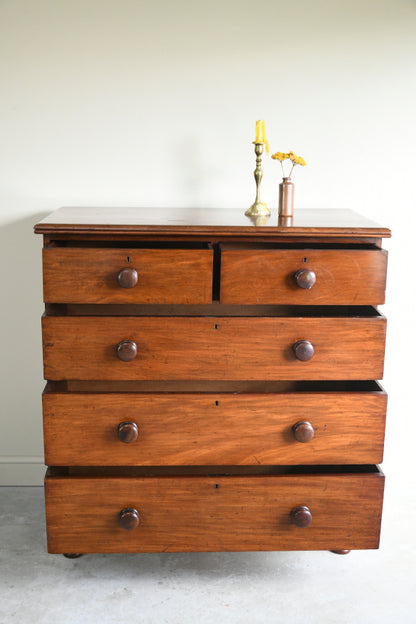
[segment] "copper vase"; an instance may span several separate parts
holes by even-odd
[[[290,177],[286,177],[288,178],[283,178],[283,181],[279,185],[279,209],[278,214],[282,217],[293,217],[294,213],[294,185],[292,182]]]

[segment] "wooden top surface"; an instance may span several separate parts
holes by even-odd
[[[215,209],[205,208],[156,208],[62,207],[44,219],[35,226],[35,233],[46,234],[58,233],[63,234],[130,234],[187,235],[192,234],[213,236],[248,235],[274,236],[278,235],[293,236],[311,235],[326,236],[335,236],[374,237],[383,238],[392,236],[390,231],[350,210],[310,209],[296,210],[293,220],[290,224],[279,224],[276,209],[269,218],[251,218],[244,215],[244,209],[234,208]]]

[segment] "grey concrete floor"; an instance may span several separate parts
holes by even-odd
[[[0,491],[0,623],[69,624],[129,622],[151,624],[223,623],[358,624],[416,624],[414,597],[416,586],[414,522],[414,497],[386,492],[381,547],[379,551],[356,551],[344,557],[325,552],[218,553],[190,554],[87,555],[74,560],[46,553],[44,525],[43,490],[38,487],[2,487]]]

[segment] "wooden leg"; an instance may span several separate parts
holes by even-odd
[[[329,552],[331,552],[335,554],[342,555],[346,555],[350,553],[352,551],[348,550],[333,550]]]
[[[83,555],[80,553],[63,553],[63,556],[70,559],[73,559],[81,557]]]

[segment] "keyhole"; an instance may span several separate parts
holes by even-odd
[[[303,263],[307,263],[307,257],[304,257],[303,259]]]
[[[126,258],[128,264],[130,261],[130,256],[128,256]]]

